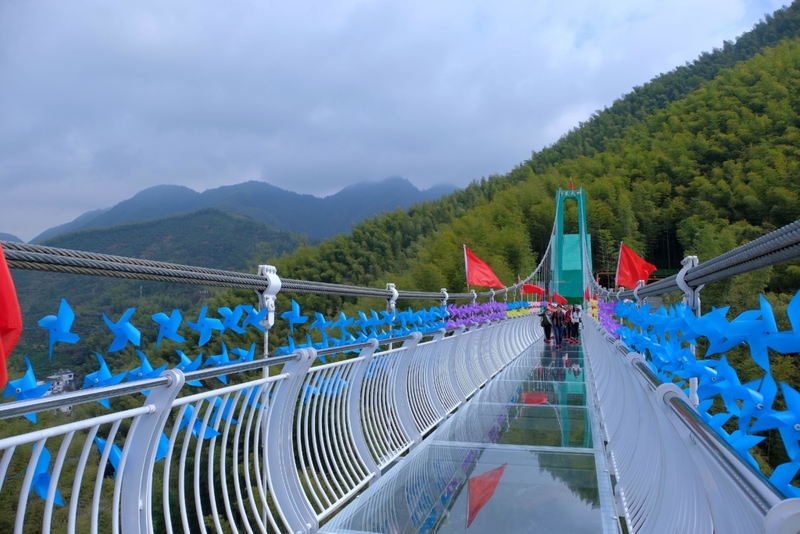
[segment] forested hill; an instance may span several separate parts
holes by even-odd
[[[400,287],[433,290],[444,286],[457,291],[465,288],[460,244],[465,242],[491,263],[503,281],[509,284],[536,264],[530,250],[544,251],[554,218],[553,197],[556,188],[567,186],[569,178],[587,189],[589,228],[594,237],[595,267],[613,269],[619,240],[626,241],[660,267],[677,267],[685,252],[698,252],[703,260],[798,217],[798,126],[800,122],[799,41],[786,39],[720,74],[688,95],[628,126],[619,138],[605,140],[605,151],[554,160],[540,173],[524,163],[505,176],[487,179],[441,201],[381,216],[356,226],[351,237],[341,236],[313,248],[302,249],[279,262],[283,276],[372,285],[394,282]],[[777,36],[776,21],[796,12],[794,6],[756,28],[761,34]],[[791,271],[779,271],[782,275],[773,279],[773,289],[792,283]],[[567,212],[567,224],[574,220],[574,213]],[[736,42],[750,42],[745,35]]]
[[[751,30],[733,41],[724,41],[722,48],[702,54],[697,60],[684,66],[679,66],[669,73],[659,76],[616,101],[609,108],[594,114],[589,120],[572,130],[553,145],[535,153],[527,163],[538,173],[542,173],[549,165],[580,155],[590,156],[605,149],[609,141],[621,137],[625,128],[639,121],[670,103],[681,99],[718,75],[721,70],[734,66],[737,62],[749,59],[766,47],[775,45],[781,40],[800,36],[800,3],[796,2],[777,11],[772,15],[768,15]]]

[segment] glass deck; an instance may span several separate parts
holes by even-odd
[[[486,532],[589,533],[618,532],[609,479],[605,475],[605,458],[601,447],[595,446],[599,438],[586,382],[582,354],[579,346],[565,345],[563,350],[555,350],[539,341],[498,375],[402,461],[382,477],[320,530],[329,533],[434,533]],[[492,490],[491,476],[500,476]],[[471,500],[473,518],[467,526]],[[490,495],[480,506],[480,494]]]

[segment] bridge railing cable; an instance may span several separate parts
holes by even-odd
[[[792,223],[698,265],[685,273],[685,281],[691,287],[697,287],[784,262],[800,258],[800,220]],[[638,291],[639,297],[658,296],[680,290],[676,274],[645,286]],[[623,299],[634,299],[633,291],[627,290],[618,295]]]

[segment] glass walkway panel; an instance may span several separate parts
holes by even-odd
[[[582,351],[579,345],[565,345],[558,349],[539,340],[501,372],[399,463],[386,472],[361,495],[320,530],[331,534],[378,533],[437,533],[530,531],[540,533],[617,533],[619,529],[604,453],[587,383]]]

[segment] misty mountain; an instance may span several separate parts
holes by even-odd
[[[249,263],[256,261],[265,261],[291,251],[308,242],[306,237],[296,233],[275,229],[247,217],[213,208],[206,208],[192,212],[148,221],[121,224],[108,228],[93,228],[60,235],[44,242],[49,246],[191,265],[242,271],[254,266]]]
[[[185,186],[165,185],[151,187],[110,208],[85,213],[73,221],[47,230],[33,239],[36,244],[65,233],[84,229],[110,227],[131,222],[152,220],[211,207],[243,215],[277,229],[307,234],[314,241],[350,231],[353,224],[378,213],[407,208],[416,203],[436,199],[455,190],[455,186],[439,185],[422,192],[407,180],[399,177],[392,177],[379,182],[358,184],[344,188],[336,194],[323,198],[291,192],[263,182],[253,181],[212,189],[199,193]]]
[[[22,240],[14,235],[6,233],[0,232],[0,241],[18,242],[22,242]]]

